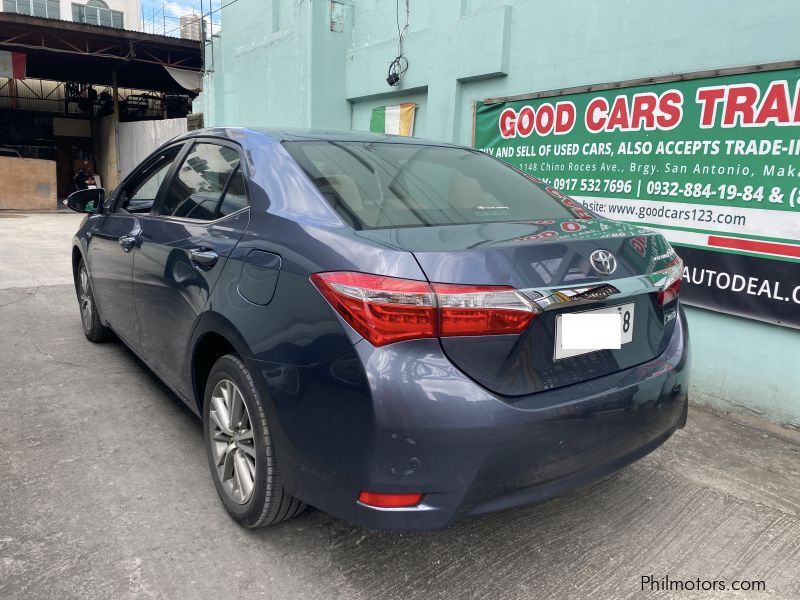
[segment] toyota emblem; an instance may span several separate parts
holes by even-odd
[[[590,256],[590,261],[593,269],[600,275],[611,275],[617,270],[617,263],[616,259],[612,253],[606,250],[598,249],[593,252]]]

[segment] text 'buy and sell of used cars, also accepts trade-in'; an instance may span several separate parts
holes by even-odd
[[[395,530],[441,528],[459,518],[546,500],[613,473],[655,449],[687,421],[688,331],[679,298],[684,263],[660,234],[600,217],[569,197],[497,159],[473,149],[415,139],[361,133],[221,128],[190,132],[160,147],[107,195],[101,188],[78,191],[68,198],[68,206],[87,215],[73,241],[72,262],[84,333],[94,343],[117,335],[203,420],[207,457],[218,494],[231,516],[247,528],[273,524],[298,514],[308,504],[364,527]]]

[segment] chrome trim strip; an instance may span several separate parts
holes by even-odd
[[[519,291],[541,312],[563,308],[568,305],[573,306],[596,303],[600,300],[614,300],[623,299],[640,294],[657,292],[663,289],[667,274],[666,271],[659,271],[646,275],[602,281],[595,283],[553,288],[527,288]],[[600,299],[586,297],[580,298],[581,295],[595,291],[599,292],[610,286],[617,290]]]

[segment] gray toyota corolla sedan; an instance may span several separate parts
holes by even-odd
[[[276,131],[219,128],[196,131],[165,144],[128,175],[113,193],[86,189],[69,197],[69,207],[88,214],[74,239],[72,262],[84,332],[95,343],[117,334],[203,421],[210,473],[223,504],[233,518],[246,527],[273,524],[298,514],[308,504],[365,527],[396,530],[440,528],[460,517],[501,510],[549,498],[608,475],[652,451],[687,421],[688,333],[679,298],[683,263],[660,234],[597,216],[562,193],[479,151],[440,143],[350,132]]]

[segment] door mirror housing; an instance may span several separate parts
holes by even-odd
[[[102,209],[102,205],[105,198],[105,190],[102,188],[90,188],[77,191],[69,195],[66,200],[66,205],[71,209],[77,212],[84,213],[100,213]]]

